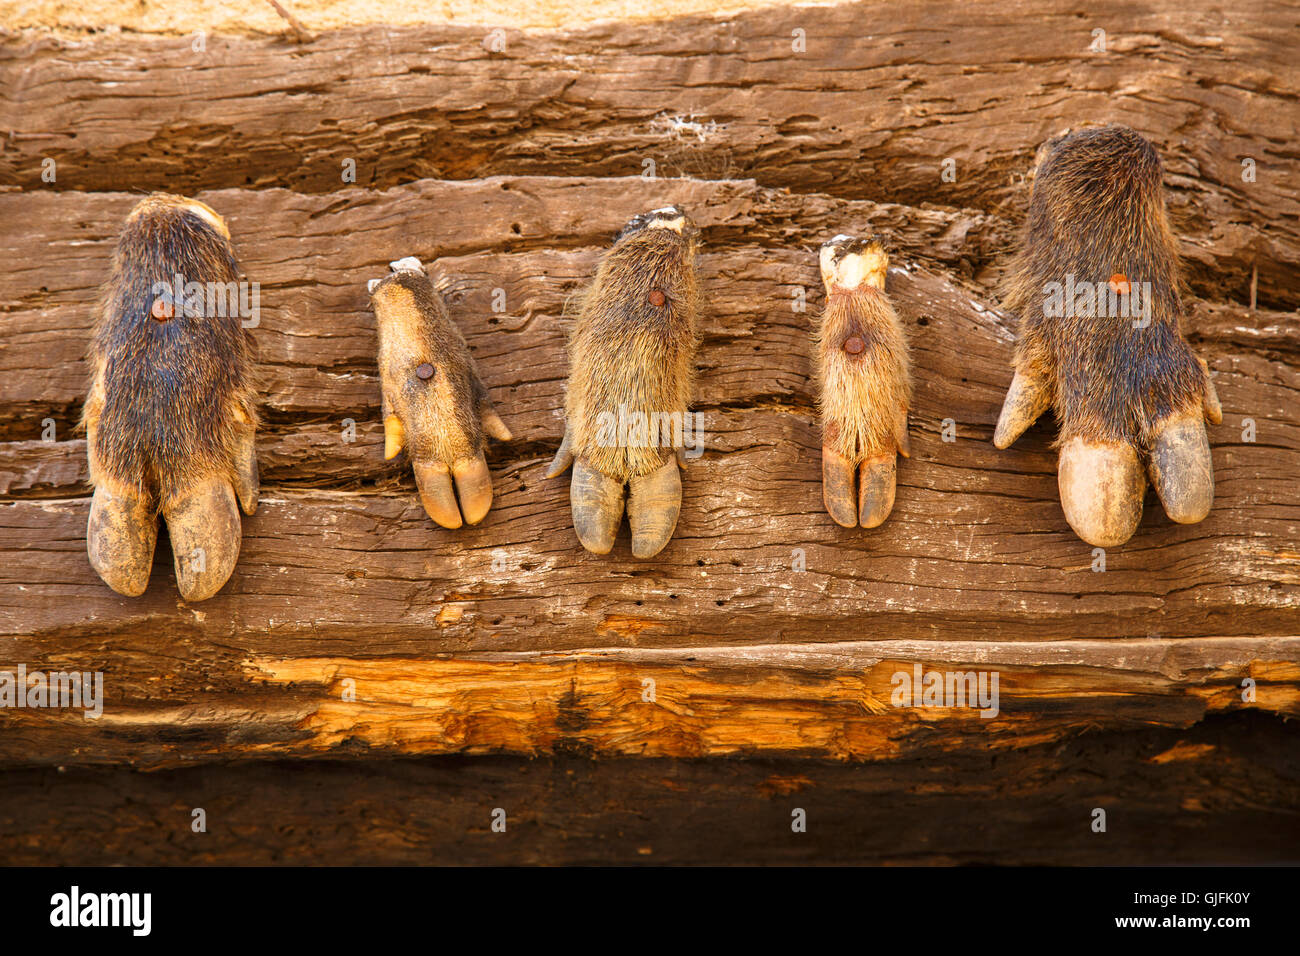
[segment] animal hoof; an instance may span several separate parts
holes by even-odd
[[[632,552],[636,558],[649,558],[659,553],[673,536],[681,508],[682,486],[679,467],[674,456],[661,467],[648,475],[633,477],[629,482],[627,509],[632,538]]]
[[[139,596],[146,590],[152,566],[157,534],[156,517],[146,501],[129,494],[115,494],[102,484],[95,488],[87,527],[87,546],[90,563],[105,583],[116,592],[129,597]]]
[[[1050,403],[1050,392],[1041,378],[1017,369],[1006,395],[994,434],[994,445],[1001,450],[1007,448],[1042,415]]]
[[[484,518],[490,509],[493,499],[493,490],[491,476],[484,456],[480,453],[477,458],[460,460],[453,464],[451,471],[454,478],[461,511],[465,522],[470,525],[476,525]]]
[[[442,462],[425,463],[416,461],[413,466],[416,482],[424,508],[431,519],[440,526],[452,530],[460,528],[464,522],[454,494],[450,468]]]
[[[575,531],[583,547],[594,554],[607,555],[613,548],[624,509],[623,484],[614,479],[607,477],[579,460],[574,463],[571,485],[571,506]]]
[[[1068,523],[1082,540],[1096,547],[1113,547],[1124,543],[1132,537],[1141,519],[1145,489],[1145,478],[1135,449],[1127,443],[1098,443],[1074,437],[1061,448],[1058,465],[1058,482],[1062,506]]]
[[[858,523],[863,528],[875,528],[882,524],[890,514],[895,501],[897,458],[896,453],[861,462],[858,502]]]
[[[212,477],[201,482],[191,491],[163,510],[173,550],[178,589],[186,601],[200,601],[210,598],[222,588],[232,573],[239,554],[241,542],[241,525],[234,493],[228,481],[222,477]]]
[[[1205,420],[1217,423],[1223,415],[1206,362],[1194,354],[1181,329],[1179,246],[1168,226],[1161,158],[1155,147],[1137,132],[1124,126],[1087,127],[1049,141],[1039,152],[1020,251],[1007,276],[1005,305],[1020,318],[1013,380],[993,440],[1005,449],[1051,403],[1065,438],[1059,457],[1058,481],[1062,505],[1071,527],[1091,546],[1113,546],[1127,541],[1140,521],[1148,473],[1169,516],[1177,522],[1201,521],[1213,502],[1213,480]]]
[[[449,315],[445,302],[416,257],[407,257],[390,262],[391,274],[370,287],[379,336],[378,363],[382,398],[385,460],[391,460],[405,450],[412,463],[423,506],[431,519],[441,527],[453,530],[482,521],[494,502],[491,478],[483,451],[486,436],[508,441],[512,434],[492,407],[465,338]]]
[[[133,596],[145,591],[157,540],[159,502],[171,530],[179,586],[186,600],[201,600],[214,594],[230,576],[239,551],[239,506],[251,515],[256,510],[259,485],[255,438],[257,421],[251,326],[257,324],[257,284],[243,288],[228,227],[216,212],[198,200],[157,192],[141,200],[129,213],[118,240],[111,276],[101,291],[101,309],[88,360],[95,371],[83,415],[90,480],[95,489],[89,521],[87,546],[91,564],[112,589]]]
[[[823,498],[825,507],[834,521],[841,526],[851,528],[857,526],[858,520],[855,486],[855,468],[848,459],[831,449],[824,447],[822,455],[823,471]]]
[[[1214,493],[1213,467],[1206,429],[1201,414],[1186,414],[1170,418],[1158,428],[1149,463],[1151,480],[1169,518],[1177,523],[1195,523],[1204,519],[1211,509]]]

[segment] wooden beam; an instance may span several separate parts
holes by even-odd
[[[1069,651],[1078,641],[1104,639],[1082,674],[1050,656],[1005,663],[1037,701],[1003,739],[1017,745],[1134,719],[1181,725],[1221,706],[1254,671],[1270,689],[1258,706],[1288,714],[1297,679],[1292,671],[1300,515],[1300,427],[1294,423],[1296,328],[1283,316],[1194,301],[1188,328],[1214,370],[1228,420],[1211,431],[1219,490],[1214,512],[1199,526],[1172,525],[1153,502],[1137,538],[1106,556],[1106,572],[1065,524],[1057,499],[1050,420],[1001,453],[987,441],[1009,376],[1013,321],[987,301],[977,282],[945,277],[970,237],[1000,235],[980,214],[793,196],[747,183],[503,178],[331,196],[233,190],[202,195],[230,220],[248,275],[264,283],[259,348],[267,421],[258,440],[265,481],[260,513],[246,522],[242,558],[231,583],[213,600],[190,607],[177,599],[164,543],[146,596],[126,600],[105,588],[86,562],[84,442],[69,436],[85,386],[82,356],[95,297],[129,194],[18,193],[0,196],[0,209],[32,225],[32,235],[11,241],[0,293],[11,324],[0,403],[0,505],[0,647],[13,665],[104,671],[110,700],[101,723],[33,712],[2,715],[11,731],[4,760],[163,762],[270,754],[307,756],[363,744],[380,752],[553,751],[573,739],[593,753],[804,753],[868,760],[903,752],[926,727],[869,711],[887,665],[842,657],[859,641],[904,642],[879,656],[909,666],[957,641]],[[624,542],[605,560],[580,550],[569,526],[567,482],[540,478],[561,431],[566,301],[587,281],[602,247],[629,212],[671,200],[699,211],[708,240],[702,266],[708,296],[697,403],[707,430],[707,453],[690,467],[678,536],[655,562],[633,562]],[[808,340],[819,298],[814,246],[840,229],[887,231],[899,249],[888,285],[911,339],[918,389],[912,418],[913,458],[902,465],[896,514],[876,532],[844,531],[822,511]],[[390,259],[413,253],[438,266],[491,391],[517,439],[489,449],[498,499],[485,524],[452,534],[433,528],[421,510],[404,462],[382,463],[373,323],[362,290]],[[759,711],[798,732],[744,738],[737,710],[704,717],[650,710],[631,724],[621,704],[644,666],[674,682],[709,648],[719,648],[749,671],[715,665],[687,695],[735,696],[737,673],[772,689]],[[1124,677],[1147,680],[1134,640],[1172,655],[1188,640],[1204,649],[1204,674],[1143,696],[1135,710]],[[336,710],[335,671],[387,690],[360,711]],[[563,694],[575,685],[598,702],[584,734],[564,733]],[[404,672],[428,695],[457,686],[461,696],[410,711],[389,698]],[[755,638],[766,644],[824,645],[827,658],[755,659]],[[679,657],[632,663],[601,652],[635,647]],[[64,268],[41,269],[36,249],[53,248]],[[37,441],[45,417],[55,417],[57,442]],[[526,655],[511,662],[467,656],[492,651]],[[490,309],[495,288],[506,289],[507,312]]]
[[[505,178],[469,183],[424,182],[379,193],[352,189],[331,197],[233,189],[199,195],[227,218],[247,277],[261,285],[262,323],[256,331],[271,421],[364,413],[378,399],[373,318],[367,306],[365,280],[386,273],[388,261],[412,254],[437,265],[457,286],[451,301],[486,373],[501,365],[530,380],[495,398],[520,414],[552,400],[565,375],[563,313],[567,299],[589,280],[599,253],[634,212],[673,201],[688,207],[706,229],[708,252],[703,263],[711,297],[706,329],[714,363],[739,365],[726,379],[733,393],[742,382],[763,383],[787,359],[758,355],[767,348],[804,353],[813,306],[798,314],[791,308],[796,287],[820,301],[815,247],[842,229],[885,232],[896,245],[900,261],[958,264],[971,247],[1005,242],[1003,229],[978,212],[927,210],[819,197],[810,201],[748,182],[722,182]],[[0,216],[30,229],[0,234],[0,252],[13,266],[0,277],[0,303],[11,333],[0,362],[0,432],[12,439],[39,438],[43,418],[54,416],[64,437],[78,414],[88,374],[84,359],[99,284],[104,280],[122,220],[139,197],[128,194],[0,193]],[[802,369],[787,367],[770,387],[776,394],[793,395],[792,372],[805,379]],[[496,288],[505,291],[505,313],[492,312]]]
[[[1300,804],[1294,732],[1275,717],[1244,713],[1214,716],[1188,730],[1130,727],[1014,750],[925,753],[885,763],[845,763],[784,759],[743,760],[527,758],[502,757],[244,762],[141,773],[125,768],[58,767],[7,769],[0,798],[0,854],[10,865],[278,865],[842,864],[1130,865],[1295,863],[1295,807]],[[1107,832],[1092,832],[1094,808],[1106,810]],[[795,808],[806,813],[806,833],[790,829]],[[506,832],[492,832],[493,812],[505,810]],[[205,810],[206,831],[193,831],[193,809]]]
[[[758,10],[722,19],[700,17],[554,33],[508,31],[505,52],[488,51],[482,27],[363,27],[322,32],[308,44],[263,37],[210,36],[197,54],[191,37],[97,36],[84,41],[15,33],[0,48],[0,183],[42,190],[277,188],[334,193],[346,188],[345,164],[352,162],[359,187],[385,188],[423,178],[466,179],[495,175],[640,176],[652,160],[659,175],[755,180],[764,185],[919,206],[930,202],[1018,219],[1035,150],[1049,137],[1084,123],[1122,122],[1152,138],[1165,157],[1172,212],[1194,262],[1197,294],[1246,301],[1257,265],[1259,303],[1284,309],[1300,304],[1300,198],[1288,187],[1300,117],[1293,107],[1300,79],[1291,51],[1295,9],[1280,0],[1251,3],[1232,13],[1165,0],[1135,8],[1125,0],[1098,0],[1085,12],[1063,0],[991,6],[952,0],[924,0],[904,6],[868,3]],[[41,179],[46,158],[56,162],[54,183]]]
[[[515,753],[661,757],[781,756],[864,761],[891,760],[923,752],[1018,749],[1104,728],[1192,725],[1211,713],[1249,709],[1300,715],[1300,638],[1226,638],[1027,642],[895,640],[768,645],[728,643],[713,636],[702,646],[462,653],[444,651],[467,605],[442,604],[421,653],[393,654],[402,636],[386,632],[363,648],[320,620],[315,640],[285,633],[225,638],[213,648],[214,634],[179,636],[165,648],[138,639],[139,627],[94,648],[78,639],[44,651],[27,673],[104,667],[104,695],[96,718],[73,709],[7,709],[0,714],[0,765],[124,764],[149,768],[232,758]],[[898,696],[915,673],[969,674],[984,695],[978,703],[949,698]],[[648,621],[606,615],[605,641],[650,638]],[[365,656],[307,657],[301,649],[310,645]]]

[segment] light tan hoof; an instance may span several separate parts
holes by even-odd
[[[1136,450],[1127,443],[1096,443],[1073,437],[1062,447],[1058,464],[1058,483],[1063,510],[1070,526],[1083,541],[1098,547],[1112,547],[1122,544],[1131,538],[1141,520],[1146,482]]]
[[[225,477],[212,477],[201,482],[190,492],[163,511],[172,545],[178,589],[186,601],[206,600],[216,594],[229,579],[237,562],[242,539],[240,518],[233,489]]]
[[[149,503],[130,493],[115,494],[105,484],[95,487],[87,528],[87,549],[90,562],[103,581],[116,592],[131,597],[139,596],[146,590],[152,567],[157,535],[157,519]]]

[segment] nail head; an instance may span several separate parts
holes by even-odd
[[[423,363],[417,367],[416,372],[417,377],[422,380],[427,380],[433,377],[435,369],[430,363]]]

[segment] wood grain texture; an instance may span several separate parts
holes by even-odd
[[[809,760],[584,759],[572,756],[532,759],[499,757],[252,762],[141,773],[120,768],[7,769],[0,799],[0,854],[10,865],[317,865],[374,864],[516,865],[777,864],[839,863],[1037,865],[1295,864],[1300,793],[1293,734],[1280,720],[1255,713],[1213,716],[1189,730],[1152,728],[1099,731],[1027,749],[919,755],[881,763],[843,764]],[[1107,832],[1091,831],[1094,807],[1107,811]],[[207,832],[193,833],[193,808],[205,809]],[[790,831],[795,808],[806,813],[807,832]],[[492,813],[506,811],[507,832],[492,832]]]
[[[1103,0],[1084,9],[1063,0],[1015,0],[994,4],[926,0],[901,6],[877,2],[753,11],[723,20],[701,17],[546,34],[508,32],[505,52],[488,52],[482,27],[359,27],[321,33],[309,44],[271,38],[209,36],[201,53],[191,37],[103,36],[77,41],[15,32],[0,51],[0,183],[58,190],[272,188],[334,193],[343,186],[344,161],[354,161],[357,185],[383,188],[422,178],[465,179],[501,174],[637,175],[651,159],[661,175],[749,179],[806,193],[961,207],[1017,218],[1036,147],[1068,127],[1111,120],[1133,126],[1155,141],[1165,159],[1172,209],[1202,296],[1246,301],[1257,269],[1259,302],[1284,309],[1300,303],[1300,200],[1291,184],[1300,130],[1300,73],[1291,50],[1299,19],[1294,6],[1278,0],[1233,8],[1162,0],[1136,7],[1125,0]],[[54,184],[41,180],[45,158],[58,164]],[[1106,30],[1106,52],[1094,51],[1094,30]],[[956,162],[954,182],[940,177],[948,159]],[[973,248],[967,258],[978,269],[989,264]],[[1243,159],[1255,162],[1253,182],[1243,177]]]
[[[802,197],[744,182],[541,177],[463,182],[423,182],[382,192],[352,189],[330,196],[301,195],[281,190],[227,190],[198,194],[227,218],[245,274],[261,284],[262,324],[256,332],[270,423],[366,413],[379,396],[374,367],[375,333],[364,284],[402,255],[417,255],[454,281],[453,306],[485,371],[537,362],[508,393],[493,393],[518,418],[549,402],[565,377],[562,316],[566,300],[588,282],[598,255],[632,214],[672,201],[689,208],[706,230],[705,278],[712,280],[706,340],[730,347],[713,362],[738,364],[723,381],[733,402],[775,373],[783,377],[765,388],[774,396],[793,394],[791,360],[759,354],[768,348],[803,353],[810,314],[791,311],[796,287],[819,299],[814,249],[839,228],[888,233],[901,256],[956,267],[970,247],[1004,245],[1009,234],[975,211],[917,210],[897,205]],[[123,219],[138,197],[123,193],[84,194],[0,193],[0,216],[17,226],[0,234],[0,251],[11,264],[0,278],[0,300],[11,336],[0,362],[0,428],[12,439],[40,438],[42,418],[54,416],[64,437],[79,412],[89,372],[83,360],[95,303]],[[506,312],[492,312],[493,289],[504,290]]]
[[[1014,699],[993,736],[1013,748],[1131,721],[1183,726],[1240,701],[1240,680],[1253,675],[1267,691],[1251,706],[1291,714],[1296,706],[1300,428],[1294,423],[1296,330],[1282,316],[1196,302],[1188,326],[1215,375],[1228,421],[1212,431],[1219,496],[1210,518],[1196,527],[1170,524],[1153,499],[1140,534],[1094,573],[1092,551],[1068,532],[1057,500],[1050,420],[1003,453],[988,441],[1010,370],[1012,324],[972,281],[946,277],[964,242],[998,234],[982,215],[797,196],[743,182],[505,178],[318,196],[271,190],[201,193],[230,223],[247,276],[263,283],[258,341],[268,420],[258,439],[265,486],[233,579],[215,599],[191,606],[177,600],[165,544],[144,598],[124,599],[102,586],[86,560],[84,441],[34,441],[46,416],[65,437],[79,408],[92,303],[131,195],[19,193],[0,196],[0,207],[60,254],[61,270],[40,269],[29,237],[14,241],[0,291],[11,325],[0,414],[13,440],[0,446],[0,649],[31,668],[104,670],[108,699],[102,720],[42,711],[7,712],[0,759],[13,763],[119,762],[155,766],[197,759],[330,753],[567,752],[677,756],[780,753],[870,761],[929,745],[930,722],[888,706],[889,675],[916,662],[999,663]],[[686,205],[704,225],[706,309],[698,397],[709,450],[690,466],[676,539],[654,562],[633,561],[624,539],[607,560],[583,552],[569,527],[567,479],[540,478],[561,431],[567,300],[588,280],[603,245],[630,213],[669,202]],[[911,460],[902,464],[896,513],[876,532],[842,530],[823,512],[808,348],[811,318],[820,304],[814,248],[828,233],[874,229],[889,234],[898,250],[888,289],[909,332],[918,383]],[[407,253],[435,264],[495,401],[517,438],[489,450],[498,500],[483,525],[448,534],[426,520],[404,462],[382,462],[373,319],[365,305],[364,282]],[[936,745],[987,747],[991,738],[978,723]],[[637,707],[645,676],[670,689],[663,708]],[[361,704],[339,705],[346,675],[357,681]],[[1241,440],[1243,417],[1256,420],[1256,442]],[[489,307],[496,288],[506,290],[506,313]],[[793,309],[797,289],[807,290],[806,312]]]
[[[167,767],[193,762],[507,754],[657,759],[711,757],[899,764],[1035,754],[1097,731],[1129,733],[1300,713],[1300,423],[1300,332],[1289,309],[1300,301],[1300,202],[1279,173],[1295,156],[1297,74],[1285,47],[1295,12],[1265,3],[1229,16],[1157,2],[1139,11],[1104,2],[1086,17],[1062,4],[910,5],[857,4],[511,38],[506,55],[487,56],[478,31],[453,28],[343,29],[294,46],[273,39],[212,37],[203,56],[181,38],[101,36],[79,41],[10,37],[0,51],[0,289],[0,668],[103,671],[107,698],[100,720],[60,711],[0,710],[0,765]],[[1093,552],[1067,529],[1057,497],[1051,416],[1002,453],[989,440],[1010,372],[1014,328],[994,292],[1024,204],[1035,145],[1072,123],[1126,121],[1157,141],[1189,272],[1187,335],[1212,369],[1226,420],[1211,431],[1218,497],[1205,523],[1172,525],[1151,496],[1140,532],[1095,572]],[[146,595],[123,599],[101,584],[85,558],[86,448],[73,429],[89,378],[84,358],[95,299],[123,218],[143,188],[193,192],[227,218],[247,278],[260,283],[261,509],[244,524],[243,553],[231,583],[211,602],[180,602],[164,542]],[[700,273],[706,297],[695,409],[703,416],[708,451],[688,469],[678,535],[653,562],[632,560],[625,533],[608,559],[583,552],[570,529],[567,480],[540,477],[562,431],[567,306],[630,215],[670,203],[683,205],[705,231]],[[831,234],[881,232],[895,249],[888,289],[908,333],[918,388],[894,515],[876,531],[842,530],[823,512],[809,337],[821,296],[814,250]],[[364,285],[407,254],[432,264],[514,440],[488,448],[498,500],[482,525],[452,533],[435,528],[421,510],[405,462],[383,463],[375,334]],[[998,718],[891,706],[891,678],[914,666],[998,671],[1003,697]],[[887,12],[892,38],[875,43],[861,28]],[[640,178],[644,158],[688,178]],[[1254,268],[1264,310],[1241,306]],[[1110,53],[1087,52],[1096,25],[1109,30]],[[1158,766],[1200,761],[1195,742]],[[1240,181],[1241,156],[1258,159],[1257,182]],[[40,182],[41,158],[57,159],[57,182]],[[339,182],[345,158],[357,160],[358,185]],[[790,51],[795,26],[808,31],[808,53]],[[951,156],[959,176],[943,183],[938,164]]]
[[[242,674],[208,673],[205,691],[184,687],[181,666],[161,675],[154,661],[138,672],[118,650],[102,715],[90,721],[77,712],[12,711],[0,747],[0,763],[127,764],[150,768],[229,757],[410,756],[513,753],[611,757],[807,757],[845,761],[886,761],[919,754],[1021,749],[1101,728],[1189,727],[1213,713],[1246,709],[1300,716],[1300,638],[1239,640],[994,643],[894,641],[553,653],[487,653],[411,658],[309,658],[262,654],[242,661]],[[925,707],[892,695],[915,667],[940,673],[997,674],[996,696],[957,705],[952,700]],[[147,704],[131,695],[156,693],[159,678],[194,699]],[[81,744],[74,756],[66,752],[70,739]],[[62,655],[54,653],[46,666],[53,669]]]

